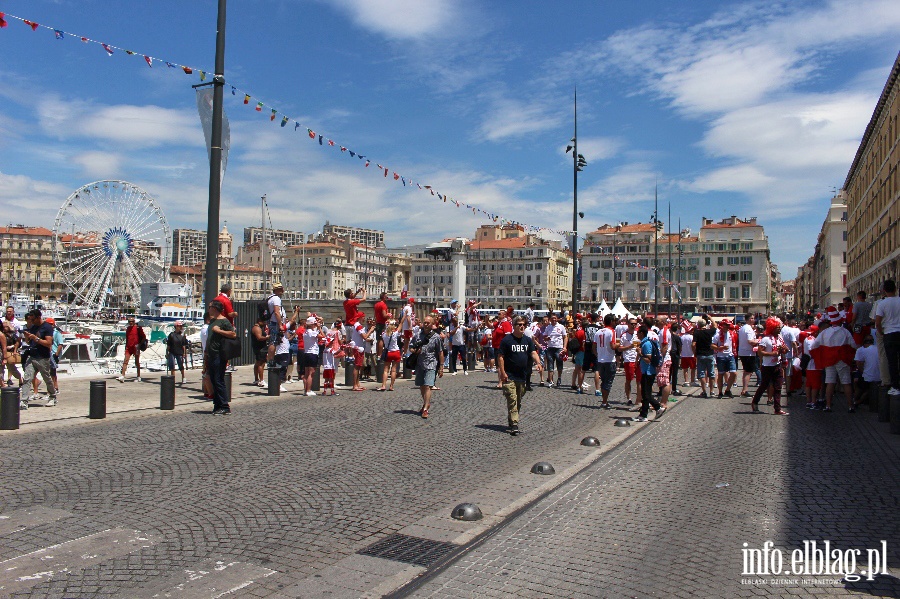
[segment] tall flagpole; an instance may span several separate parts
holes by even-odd
[[[212,124],[210,150],[210,167],[206,257],[204,289],[204,306],[217,295],[218,288],[219,226],[221,185],[223,110],[224,66],[226,14],[226,0],[218,0],[218,7],[215,64]]]
[[[572,301],[572,314],[573,322],[579,308],[578,302],[579,282],[579,267],[577,245],[577,228],[578,224],[577,189],[578,158],[577,143],[577,89],[576,87],[574,98],[574,124],[573,147],[573,229],[571,247],[573,262]]]
[[[653,294],[654,298],[654,316],[659,317],[658,281],[658,276],[659,272],[658,265],[658,240],[659,234],[658,211],[658,184],[655,184],[655,191],[654,216],[654,268],[653,272],[654,276],[654,290]]]
[[[667,237],[668,251],[668,261],[669,265],[668,274],[668,285],[669,289],[668,298],[668,316],[671,317],[672,303],[672,295],[673,291],[672,282],[673,275],[672,274],[672,260],[671,225],[671,203],[669,200],[668,205],[668,221],[666,224],[668,231]]]

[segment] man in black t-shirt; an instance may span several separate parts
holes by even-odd
[[[701,392],[700,397],[704,398],[708,397],[707,390],[707,381],[709,384],[709,392],[712,393],[712,387],[715,376],[715,362],[714,351],[712,347],[712,339],[715,334],[715,329],[708,326],[706,321],[702,319],[698,322],[693,334],[693,340],[692,345],[697,362],[697,373],[701,386]]]
[[[56,389],[51,377],[51,369],[50,358],[53,341],[53,327],[49,323],[43,322],[41,310],[36,309],[27,313],[26,318],[27,327],[23,334],[23,341],[29,344],[28,357],[24,373],[24,381],[21,388],[20,410],[27,409],[33,392],[32,380],[40,373],[46,386],[49,396],[46,406],[52,407],[57,405]]]
[[[513,436],[517,436],[520,432],[519,425],[519,412],[521,408],[521,401],[525,393],[530,369],[529,359],[541,373],[542,367],[537,351],[537,347],[533,340],[524,334],[526,323],[525,318],[520,315],[513,318],[513,332],[505,336],[501,342],[497,355],[498,372],[503,391],[507,401],[509,433]]]

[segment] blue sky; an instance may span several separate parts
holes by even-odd
[[[859,0],[852,2],[649,2],[409,0],[232,0],[228,10],[226,80],[255,97],[247,107],[240,96],[225,95],[233,146],[223,187],[222,217],[234,234],[259,221],[259,197],[266,193],[275,227],[314,232],[326,221],[384,229],[390,246],[470,235],[485,218],[384,177],[338,149],[316,144],[305,133],[306,126],[406,177],[467,203],[507,218],[554,229],[571,228],[572,170],[563,149],[572,135],[572,95],[578,86],[579,149],[589,163],[579,179],[580,232],[589,231],[604,223],[648,221],[658,180],[661,212],[671,201],[673,217],[697,232],[701,217],[758,216],[770,237],[773,258],[787,279],[811,253],[834,186],[840,188],[897,52],[900,6],[895,0]],[[192,85],[200,79],[119,51],[108,57],[102,48],[9,19],[0,38],[0,221],[51,227],[60,205],[77,187],[99,179],[124,179],[141,186],[161,204],[171,227],[205,228],[208,166]],[[215,0],[132,2],[92,0],[0,0],[0,12],[191,67],[211,70],[214,63]],[[268,105],[261,114],[252,109],[257,98]],[[278,127],[282,114],[292,118],[289,127]],[[273,123],[269,106],[280,112]]]

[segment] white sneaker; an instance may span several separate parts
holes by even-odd
[[[57,406],[57,399],[54,397],[52,397],[47,400],[46,407],[53,407]]]
[[[318,395],[316,393],[312,391],[308,391],[307,393],[306,391],[306,396],[314,396]]]
[[[116,377],[116,380],[122,383],[126,382],[125,381],[125,379],[123,375],[121,375]]]
[[[261,388],[266,388],[267,385],[261,380],[257,382],[257,386]]]
[[[135,381],[138,382],[142,382],[142,378],[140,377],[136,377]]]
[[[583,382],[581,386],[585,389],[589,389],[590,387],[590,386],[587,382]]]
[[[464,375],[467,376],[469,375],[468,371],[463,371]]]
[[[285,380],[284,385],[288,385],[293,383],[294,381],[292,379],[288,378],[289,379]]]
[[[287,391],[286,387],[284,385],[280,385],[280,387],[279,389],[281,393],[286,393]]]
[[[900,390],[897,389],[892,387],[888,392],[888,395],[893,396],[900,395]]]

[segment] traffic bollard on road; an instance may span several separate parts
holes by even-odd
[[[889,430],[891,434],[900,434],[900,395],[889,396],[890,403],[889,410],[890,426]]]
[[[267,388],[267,396],[279,396],[281,383],[280,376],[280,369],[277,367],[271,367],[268,369]]]
[[[175,376],[171,375],[163,375],[160,379],[160,410],[174,410],[175,404]]]
[[[89,419],[104,419],[106,416],[106,380],[90,381]]]
[[[20,419],[20,391],[18,387],[7,386],[0,393],[0,430],[15,430],[19,429]]]
[[[345,368],[344,385],[349,387],[353,387],[354,383],[354,375],[355,365],[354,360],[350,359],[345,360]]]
[[[868,402],[869,412],[873,413],[877,413],[879,408],[879,392],[880,386],[876,383],[872,383],[874,384],[870,384],[867,392],[868,396]]]
[[[881,386],[878,390],[879,403],[878,416],[877,418],[878,422],[890,422],[890,400],[891,396],[888,396],[889,386]]]
[[[226,397],[227,401],[230,403],[232,396],[232,372],[226,371],[224,374],[225,385]]]
[[[320,391],[321,387],[321,371],[319,366],[317,365],[314,370],[310,390],[316,392]]]
[[[384,362],[379,359],[376,363],[375,370],[376,368],[376,382],[384,384]]]

